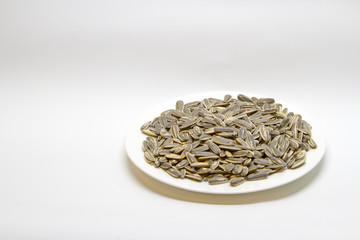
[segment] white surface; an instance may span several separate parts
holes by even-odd
[[[142,143],[147,137],[139,130],[144,123],[152,120],[166,110],[175,108],[175,104],[177,100],[182,100],[186,103],[198,101],[211,97],[221,99],[227,94],[231,95],[235,98],[240,93],[252,97],[276,97],[274,96],[261,96],[250,93],[227,91],[224,92],[218,91],[216,92],[204,92],[191,95],[181,96],[175,99],[169,99],[151,107],[142,112],[140,116],[132,122],[127,131],[125,141],[125,147],[127,154],[132,162],[136,166],[145,173],[159,181],[172,186],[190,191],[214,194],[239,194],[248,193],[266,190],[286,184],[298,179],[308,173],[319,164],[325,152],[325,140],[320,126],[315,119],[308,115],[304,112],[300,111],[295,108],[276,98],[276,103],[280,103],[291,112],[302,115],[303,119],[312,124],[312,137],[317,145],[317,149],[308,151],[306,155],[306,164],[295,170],[290,170],[279,173],[273,174],[263,181],[247,181],[239,186],[232,188],[229,184],[211,185],[205,182],[201,183],[186,179],[177,179],[170,176],[164,171],[149,164],[144,160],[144,153],[142,149]]]
[[[359,141],[359,128],[360,30],[359,1],[155,1],[12,1],[2,0],[0,6],[0,239],[163,239],[240,239],[359,239],[358,220],[360,216]],[[190,193],[169,187],[142,174],[127,159],[124,149],[125,131],[142,108],[153,105],[164,99],[198,92],[219,90],[234,90],[275,96],[306,111],[310,115],[315,116],[325,130],[327,149],[324,160],[310,174],[292,183],[272,190],[244,195],[218,196]],[[214,219],[219,220],[213,228]]]

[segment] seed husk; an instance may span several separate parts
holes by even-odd
[[[173,168],[169,168],[166,172],[173,177],[178,178],[181,176],[181,172],[178,170]]]
[[[196,163],[192,163],[191,166],[194,167],[209,167],[209,163],[207,162],[194,162]]]
[[[261,125],[259,130],[260,134],[260,135],[265,142],[269,141],[270,139],[270,134],[267,128],[263,125]]]
[[[247,176],[247,180],[253,181],[254,180],[258,180],[267,178],[268,174],[267,172],[261,171],[262,172],[258,172],[250,174]]]
[[[206,145],[202,145],[202,146],[195,148],[191,151],[191,152],[195,154],[197,152],[201,152],[206,151],[210,148]]]
[[[198,162],[194,155],[188,152],[186,154],[186,158],[191,166],[192,164],[193,166],[193,164]]]
[[[305,163],[305,157],[304,157],[300,159],[295,161],[291,166],[291,169],[293,169],[297,168],[301,166]]]
[[[200,182],[203,180],[202,176],[198,174],[186,174],[185,177],[192,180]]]
[[[146,151],[145,153],[145,157],[148,161],[153,162],[155,162],[155,158],[153,154],[154,153],[149,152],[151,151]]]
[[[226,138],[219,136],[216,135],[212,136],[212,141],[217,144],[224,145],[231,145],[229,146],[235,145],[235,144],[234,140]]]
[[[233,169],[232,172],[233,174],[237,175],[241,173],[243,166],[240,164],[236,164]]]
[[[176,110],[182,112],[184,109],[184,102],[182,100],[178,100],[176,103]]]
[[[246,181],[247,180],[243,177],[234,177],[236,178],[232,178],[230,181],[230,185],[233,187],[234,187],[238,186]]]
[[[165,155],[166,158],[171,159],[178,159],[178,160],[182,159],[182,156],[177,154],[169,153]]]
[[[248,167],[244,166],[243,165],[242,170],[240,174],[240,176],[246,176],[248,173]]]
[[[185,159],[183,160],[178,163],[177,163],[175,167],[178,169],[181,169],[187,166],[188,164],[189,166],[189,162]]]
[[[309,146],[314,149],[318,148],[317,147],[317,144],[315,142],[311,137],[308,141]]]
[[[258,159],[254,159],[253,162],[257,164],[266,165],[266,166],[269,165],[273,165],[272,161],[268,159],[256,158]]]
[[[212,177],[214,178],[210,178],[208,181],[209,184],[212,185],[216,185],[225,183],[229,182],[229,179],[224,177]]]
[[[209,140],[207,140],[206,143],[207,145],[213,153],[218,154],[219,154],[221,150],[220,149],[213,141]]]
[[[210,168],[204,167],[200,167],[202,168],[198,169],[197,173],[200,174],[207,174],[212,170]]]

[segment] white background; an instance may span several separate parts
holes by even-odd
[[[360,77],[360,1],[240,1],[120,1],[13,1],[1,0],[0,5],[0,239],[263,239],[359,239],[360,195],[359,160]],[[127,127],[142,109],[166,99],[183,95],[215,90],[230,90],[256,93],[285,100],[317,118],[325,130],[327,142],[327,151],[321,164],[305,177],[293,183],[272,190],[244,195],[220,196],[194,193],[169,187],[144,175],[131,164],[124,150],[124,138]]]

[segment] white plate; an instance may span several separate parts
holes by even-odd
[[[133,163],[142,171],[152,177],[166,184],[183,189],[198,192],[214,194],[240,194],[254,192],[269,189],[283,185],[293,181],[303,176],[312,170],[321,160],[325,151],[325,141],[321,130],[314,120],[314,119],[304,113],[299,111],[276,98],[276,102],[281,103],[291,111],[302,115],[304,119],[312,125],[312,136],[314,140],[318,145],[317,149],[308,151],[306,156],[307,158],[306,163],[300,168],[293,170],[286,170],[280,173],[273,174],[264,180],[254,181],[248,181],[237,187],[232,187],[228,184],[214,185],[210,185],[205,182],[201,183],[186,179],[177,179],[170,176],[164,171],[145,162],[144,158],[144,154],[142,150],[142,141],[147,137],[139,129],[144,123],[153,119],[158,116],[164,111],[175,107],[176,100],[182,99],[185,103],[211,97],[222,99],[226,94],[230,94],[235,98],[240,92],[209,92],[186,96],[166,101],[156,106],[149,108],[130,125],[126,135],[125,144],[127,153]],[[250,96],[262,97],[257,95],[246,93],[241,93]]]

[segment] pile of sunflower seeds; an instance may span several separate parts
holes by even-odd
[[[201,101],[196,101],[184,104],[182,100],[177,101],[175,109],[166,110],[159,116],[143,125],[140,129],[144,134],[148,135],[142,145],[146,162],[158,168],[162,168],[171,176],[177,178],[185,178],[200,182],[205,181],[212,185],[230,182],[230,186],[237,186],[247,181],[264,179],[274,173],[288,169],[296,169],[305,163],[306,152],[311,148],[318,147],[311,137],[312,127],[299,115],[289,111],[272,98],[262,98],[250,97],[240,94],[235,99],[230,95],[226,95],[223,100],[212,98],[207,98]]]

